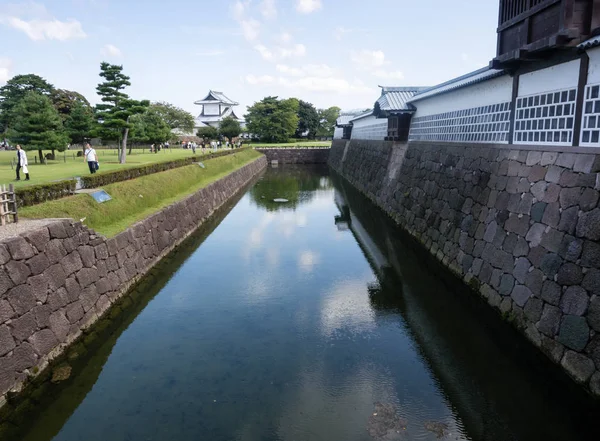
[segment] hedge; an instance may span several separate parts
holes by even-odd
[[[39,204],[48,201],[62,198],[71,195],[75,191],[76,185],[76,180],[64,180],[56,182],[23,187],[15,189],[16,198],[18,207],[29,206]]]
[[[126,168],[114,171],[103,173],[98,173],[81,177],[81,183],[82,187],[87,189],[96,188],[113,183],[137,178],[143,176],[168,170],[193,164],[193,163],[236,153],[244,150],[248,148],[240,148],[236,149],[230,149],[204,155],[200,157],[195,156],[166,162],[155,163],[137,167]]]

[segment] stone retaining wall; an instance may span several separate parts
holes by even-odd
[[[326,164],[329,158],[330,148],[256,148],[254,149],[264,154],[269,162],[275,160],[282,164]]]
[[[103,313],[156,263],[203,223],[210,215],[266,168],[266,157],[261,157],[225,177],[138,223],[111,239],[98,235],[81,223],[70,220],[59,220],[46,226],[0,242],[0,394],[3,398],[9,390],[18,391],[27,377],[43,369],[51,359],[58,355],[88,327],[98,320]]]
[[[441,143],[394,144],[388,141],[333,141],[329,165],[383,209],[445,265],[481,294],[483,298],[519,328],[530,341],[595,396],[600,397],[600,210],[598,205],[600,185],[600,154],[593,150],[579,149],[562,152],[546,147],[535,147]]]

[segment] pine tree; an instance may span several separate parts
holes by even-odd
[[[126,87],[131,85],[130,78],[122,73],[123,66],[113,65],[106,62],[102,62],[100,76],[106,80],[99,84],[96,89],[101,98],[102,104],[96,105],[96,113],[99,124],[99,131],[102,137],[121,139],[120,163],[124,164],[126,161],[127,138],[132,125],[129,120],[132,115],[138,114],[144,112],[149,105],[149,101],[138,101],[130,99],[128,95],[121,91]]]
[[[83,144],[86,139],[91,137],[91,133],[94,126],[94,122],[93,113],[89,107],[80,102],[75,102],[72,107],[69,114],[66,118],[64,124],[67,133],[70,139],[72,144]]]
[[[40,161],[43,162],[43,157],[42,150],[46,149],[62,151],[66,149],[69,139],[65,131],[59,114],[48,97],[35,92],[26,92],[26,94],[12,110],[11,125],[9,129],[9,137],[15,142],[21,144],[25,150],[38,150]]]

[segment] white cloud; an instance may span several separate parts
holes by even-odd
[[[285,65],[278,64],[277,66],[276,64],[276,70],[281,73],[292,76],[305,76],[305,71],[304,73],[303,69],[292,67]]]
[[[322,8],[322,4],[321,0],[296,0],[296,10],[301,13],[308,14],[318,10]]]
[[[203,57],[211,57],[223,55],[225,52],[221,50],[207,50],[205,51],[201,51],[197,52],[197,55]]]
[[[243,34],[245,39],[249,41],[253,41],[257,39],[259,35],[260,31],[260,24],[257,20],[253,19],[246,19],[239,22],[242,29]]]
[[[115,46],[111,44],[107,44],[103,47],[101,52],[103,56],[117,58],[122,57],[122,53],[120,49]]]
[[[343,39],[344,35],[351,32],[351,30],[343,27],[342,26],[338,26],[333,32],[333,34],[336,40],[340,41]]]
[[[259,44],[254,47],[256,51],[258,51],[262,58],[266,60],[266,61],[270,61],[274,60],[275,56],[272,51],[271,51],[263,45]]]
[[[50,20],[41,20],[35,19],[27,21],[17,17],[4,16],[0,16],[0,23],[17,30],[24,32],[30,39],[35,41],[50,40],[67,41],[67,40],[84,38],[87,36],[83,30],[80,22],[72,19],[65,21],[61,21],[56,19]]]
[[[0,84],[4,84],[5,83],[11,78],[11,74],[12,62],[10,59],[6,58],[0,58]]]
[[[254,41],[257,39],[260,32],[260,22],[249,16],[249,10],[250,2],[249,0],[245,1],[238,0],[230,6],[230,10],[231,14],[240,27],[244,38],[248,41]]]
[[[275,19],[277,16],[277,9],[275,4],[275,0],[262,0],[261,5],[260,3],[259,9],[262,15],[265,19]]]
[[[375,77],[390,80],[402,80],[404,79],[404,75],[402,71],[388,71],[381,69],[377,69],[372,72],[372,73]]]
[[[240,21],[244,19],[249,5],[249,2],[244,2],[239,0],[232,4],[230,8],[232,15],[236,20]]]
[[[276,80],[275,78],[269,75],[256,76],[254,75],[246,75],[245,80],[248,84],[253,85],[268,85],[273,84],[277,81]]]
[[[384,51],[378,50],[372,51],[368,50],[363,50],[359,51],[353,51],[351,54],[351,60],[356,64],[366,69],[380,67],[386,64]]]
[[[298,90],[298,89],[311,92],[323,92],[344,94],[359,93],[376,93],[372,88],[368,88],[362,83],[358,81],[351,82],[342,77],[331,77],[325,78],[319,77],[310,76],[293,80],[280,78],[280,83],[284,86]]]
[[[276,65],[276,70],[281,73],[287,75],[297,77],[313,76],[318,77],[330,77],[335,74],[335,70],[329,66],[324,64],[319,65],[313,64],[305,65],[299,68],[281,64]]]
[[[279,56],[282,58],[300,57],[306,55],[306,49],[305,45],[301,44],[296,44],[288,48],[278,47]]]
[[[306,55],[306,47],[302,44],[297,44],[287,47],[277,47],[273,49],[269,49],[264,44],[258,44],[254,46],[254,50],[258,51],[262,58],[267,61],[274,61],[282,59],[293,58],[298,58]]]
[[[284,42],[285,43],[290,43],[292,39],[292,35],[291,34],[287,32],[283,32],[280,36],[280,41]]]

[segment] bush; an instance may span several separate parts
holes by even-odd
[[[48,160],[55,160],[55,155],[51,153],[49,153],[45,155],[45,159]]]
[[[83,156],[83,152],[80,150],[78,150],[76,155],[77,157],[81,157]]]
[[[15,190],[18,207],[30,206],[57,199],[71,195],[75,191],[76,185],[76,180],[65,180],[47,184],[43,184],[19,188]]]
[[[142,166],[129,168],[103,173],[98,173],[91,175],[81,177],[81,181],[82,187],[87,189],[96,188],[113,183],[137,178],[143,176],[193,164],[193,163],[209,159],[232,154],[245,150],[246,148],[230,149],[204,155],[200,157],[194,156],[177,160],[150,164]]]

